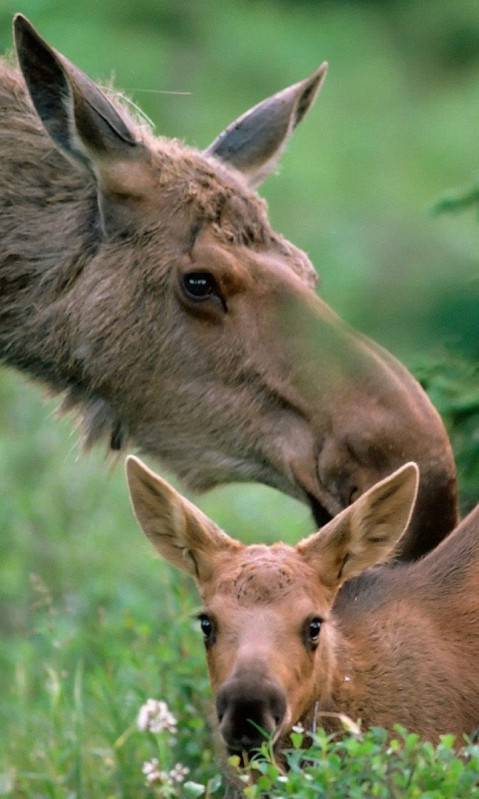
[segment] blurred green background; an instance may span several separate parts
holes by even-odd
[[[235,117],[266,96],[310,74],[324,58],[330,63],[328,78],[314,109],[297,131],[283,159],[279,175],[270,177],[262,188],[274,227],[309,254],[321,277],[320,294],[343,318],[390,349],[421,379],[449,426],[459,465],[463,509],[479,500],[479,230],[476,203],[454,202],[474,182],[479,163],[479,3],[475,0],[228,0],[74,0],[0,0],[0,51],[11,49],[11,18],[17,10],[27,15],[49,41],[98,82],[114,80],[153,121],[158,132],[203,148]],[[127,698],[125,719],[134,717],[135,701],[152,689],[172,689],[151,653],[160,640],[165,663],[166,634],[190,601],[188,590],[155,562],[136,527],[129,508],[121,463],[113,468],[100,451],[84,457],[79,452],[71,419],[55,420],[56,401],[45,402],[41,389],[4,370],[0,377],[0,672],[7,688],[0,695],[0,794],[10,791],[12,773],[38,769],[48,745],[42,738],[47,705],[52,710],[52,674],[71,676],[82,662],[86,675],[95,665],[112,678],[112,691]],[[313,528],[307,509],[263,487],[234,486],[214,491],[198,501],[217,522],[244,540],[284,538],[293,541]],[[26,734],[37,739],[38,760],[21,748],[20,737]],[[432,213],[445,195],[455,213]],[[140,654],[134,664],[122,662],[127,647]],[[199,673],[204,677],[200,644],[196,642]],[[85,681],[85,690],[95,693],[99,683]],[[102,717],[112,701],[103,696]],[[30,796],[25,784],[14,796]],[[94,709],[89,723],[99,731]],[[177,665],[173,643],[170,661]]]

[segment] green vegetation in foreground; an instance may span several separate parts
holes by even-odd
[[[305,736],[299,730],[292,734],[292,746],[287,754],[288,772],[282,772],[268,754],[266,744],[263,758],[252,762],[248,775],[242,775],[245,782],[255,775],[255,784],[247,785],[244,792],[249,799],[259,799],[266,796],[270,799],[285,799],[290,796],[299,799],[373,799],[467,799],[479,798],[479,747],[466,740],[459,753],[455,751],[453,736],[443,736],[437,747],[420,741],[417,735],[409,733],[399,727],[389,741],[384,730],[375,727],[364,733],[353,724],[344,740],[336,740],[320,730],[314,735],[312,746],[305,752],[301,747]]]

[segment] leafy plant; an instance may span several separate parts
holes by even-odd
[[[392,737],[388,737],[385,730],[378,728],[362,731],[358,728],[353,733],[349,724],[349,732],[343,737],[328,736],[321,728],[308,736],[312,744],[304,750],[305,734],[297,728],[291,737],[292,746],[286,753],[287,768],[283,769],[276,763],[269,746],[265,744],[258,758],[253,759],[245,773],[237,772],[244,785],[244,795],[250,799],[284,799],[289,796],[298,799],[371,799],[466,799],[476,799],[479,795],[479,747],[466,739],[458,750],[453,736],[442,736],[437,746],[420,740],[418,735],[397,727]]]
[[[416,377],[426,390],[442,418],[448,431],[458,470],[462,515],[468,512],[477,504],[479,497],[479,365],[463,358],[442,353],[439,357],[425,356],[415,361],[414,372]]]

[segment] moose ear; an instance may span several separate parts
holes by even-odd
[[[147,149],[138,142],[130,125],[120,114],[101,90],[82,72],[48,44],[23,15],[17,14],[14,19],[14,39],[19,62],[33,105],[46,130],[60,150],[71,160],[87,169],[94,177],[98,186],[99,205],[105,232],[111,234],[123,231],[124,218],[128,218],[126,214],[122,214],[122,207],[138,195],[138,189],[146,175]]]
[[[126,463],[127,479],[134,511],[138,521],[145,534],[160,554],[173,565],[189,573],[200,582],[206,581],[214,569],[217,556],[227,551],[241,549],[242,545],[230,538],[193,504],[179,494],[174,488],[148,468],[141,460],[133,456],[128,456]]]
[[[318,572],[322,584],[331,589],[333,595],[342,583],[358,575],[368,568],[389,559],[409,523],[417,495],[419,471],[417,465],[411,462],[406,464],[391,475],[376,484],[351,505],[341,512],[319,531],[297,545],[297,550]]]
[[[227,127],[206,150],[206,154],[211,154],[242,172],[252,188],[256,188],[274,169],[292,133],[313,103],[325,78],[328,64],[324,62],[310,77],[289,87],[258,104],[244,114]]]

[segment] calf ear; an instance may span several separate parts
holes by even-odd
[[[175,566],[194,576],[200,583],[208,579],[214,569],[217,556],[227,551],[241,549],[242,545],[230,538],[193,504],[183,497],[170,485],[151,470],[139,459],[130,455],[126,462],[127,479],[135,515],[146,536],[163,557]]]
[[[129,198],[135,198],[147,175],[147,150],[137,140],[131,127],[102,91],[83,73],[47,43],[24,16],[17,14],[14,19],[14,39],[19,62],[33,105],[46,130],[60,150],[73,162],[84,167],[92,174],[98,185],[100,210],[106,234],[123,232],[125,214],[120,212]]]
[[[350,506],[344,510],[319,531],[297,545],[297,550],[317,569],[322,583],[332,590],[333,595],[342,583],[358,575],[369,567],[388,560],[392,555],[395,547],[409,524],[417,493],[419,471],[416,463],[408,463],[372,487]]]
[[[233,166],[244,174],[252,188],[256,188],[275,167],[292,133],[313,103],[325,78],[328,65],[325,61],[310,77],[289,87],[258,104],[237,119],[224,130],[207,149],[206,153],[214,155],[226,163]]]

